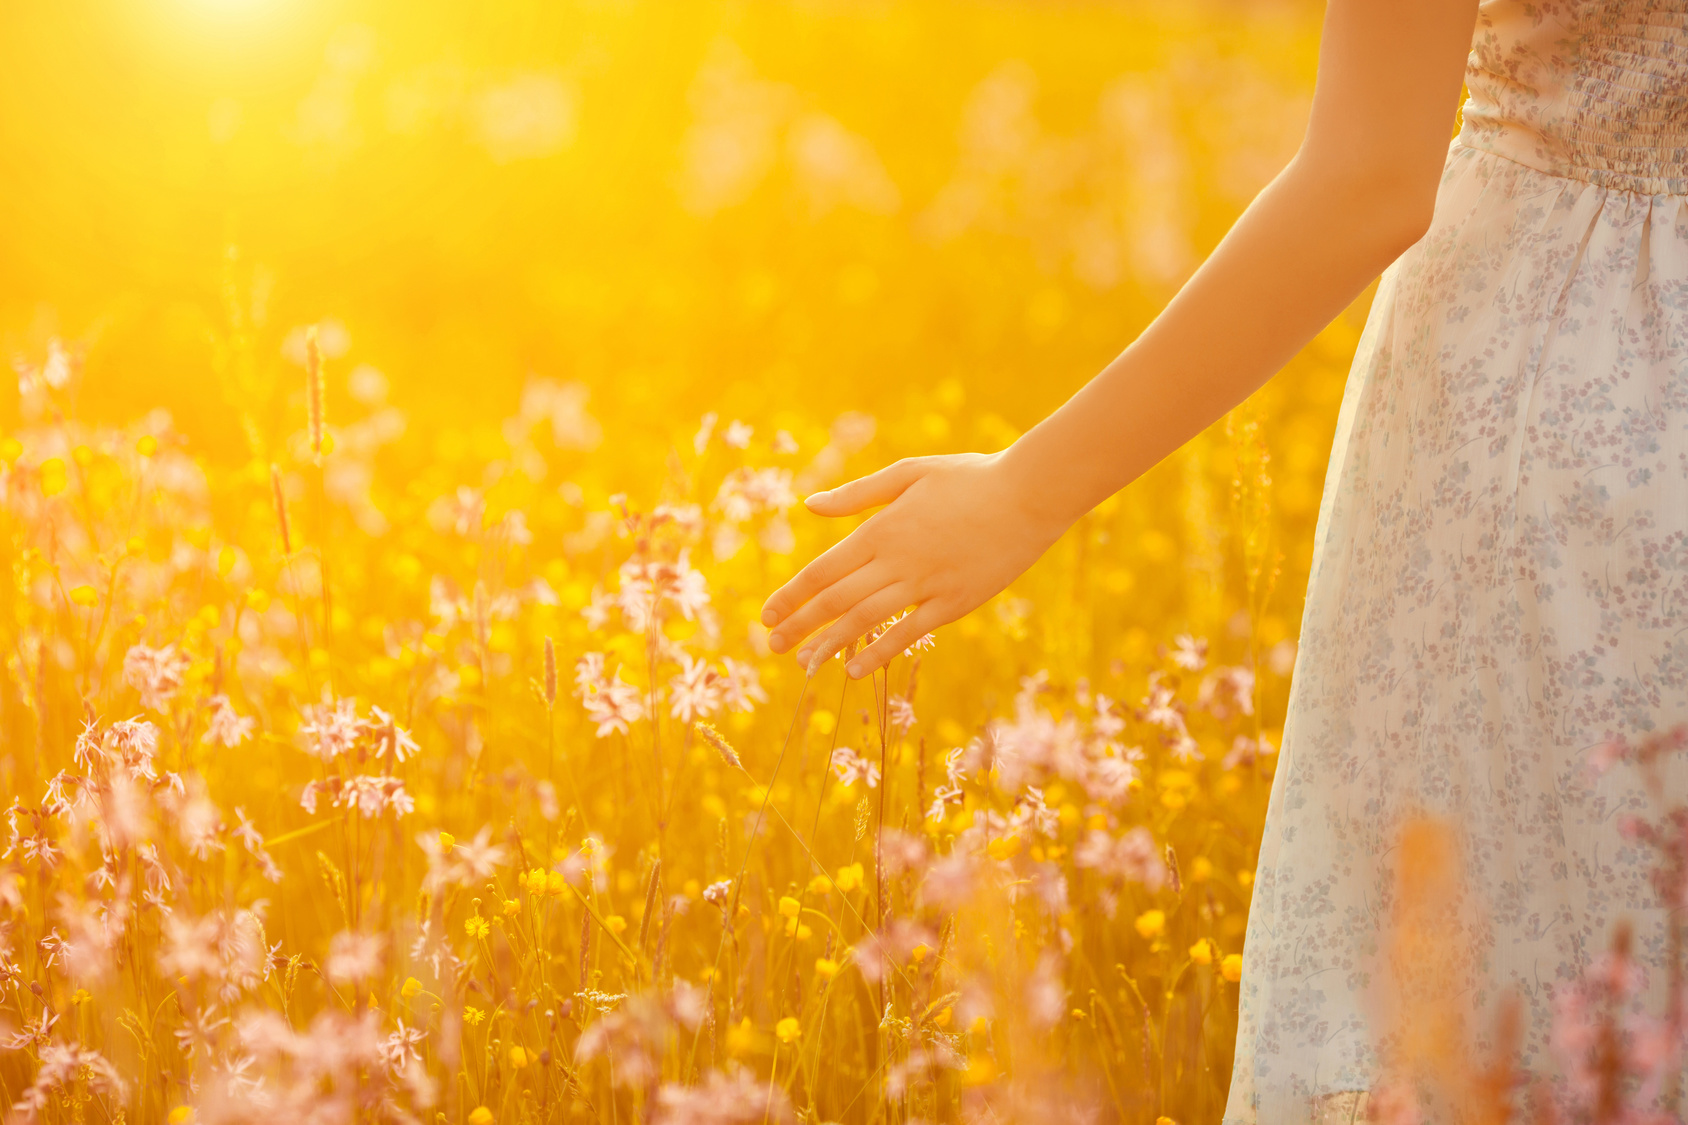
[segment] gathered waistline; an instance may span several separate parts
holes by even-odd
[[[1553,150],[1564,146],[1527,127],[1511,123],[1500,125],[1489,122],[1477,127],[1469,116],[1450,145],[1450,155],[1459,148],[1488,153],[1553,177],[1577,181],[1608,190],[1647,196],[1688,197],[1688,162],[1671,166],[1676,175],[1659,175],[1644,171],[1631,171],[1594,166],[1580,162]]]

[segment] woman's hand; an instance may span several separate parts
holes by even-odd
[[[915,609],[851,660],[846,671],[853,679],[869,675],[924,634],[962,616],[994,596],[1036,561],[1068,526],[1025,493],[1000,454],[959,454],[908,459],[804,501],[812,513],[840,517],[882,505],[886,507],[810,564],[767,600],[761,620],[773,630],[768,641],[776,653],[800,647],[797,656],[813,673],[825,659],[911,605]]]

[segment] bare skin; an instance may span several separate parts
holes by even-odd
[[[914,607],[900,622],[850,660],[846,672],[856,678],[869,675],[925,633],[961,617],[996,595],[1035,562],[1081,515],[1135,479],[1255,391],[1428,229],[1475,20],[1477,0],[1330,0],[1325,18],[1317,82],[1306,136],[1295,157],[1250,206],[1206,261],[1143,334],[1073,397],[1004,451],[909,458],[804,501],[818,516],[841,517],[882,508],[768,598],[762,616],[774,652],[793,651],[811,670],[885,619]]]

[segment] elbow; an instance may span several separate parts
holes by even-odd
[[[1375,251],[1384,264],[1391,262],[1420,240],[1430,230],[1440,178],[1441,165],[1382,153],[1336,159],[1311,160],[1300,170],[1315,187],[1327,215],[1350,226],[1355,236]]]
[[[1429,192],[1404,193],[1401,198],[1379,197],[1376,203],[1376,224],[1380,245],[1380,251],[1390,263],[1421,240],[1430,229],[1434,213],[1435,194],[1433,190]]]

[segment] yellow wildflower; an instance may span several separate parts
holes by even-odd
[[[413,976],[405,979],[400,991],[401,998],[408,1001],[412,999],[421,992],[422,988],[421,982]]]
[[[77,605],[85,607],[92,607],[98,602],[98,593],[92,585],[83,584],[73,588],[68,592],[70,600]]]
[[[465,925],[465,933],[472,939],[484,939],[490,932],[490,923],[484,918],[477,914],[466,920]]]
[[[484,1106],[478,1106],[468,1114],[467,1125],[492,1125],[495,1119],[491,1110]]]
[[[799,1038],[801,1032],[799,1022],[795,1017],[787,1017],[778,1021],[775,1030],[775,1035],[781,1042],[789,1045]]]
[[[729,1054],[738,1055],[749,1054],[757,1049],[761,1039],[749,1017],[745,1017],[742,1022],[729,1030],[726,1037]]]
[[[477,1026],[485,1020],[486,1013],[482,1010],[472,1006],[466,1006],[463,1014],[464,1022],[470,1026]]]
[[[778,903],[778,912],[782,917],[794,919],[798,916],[801,910],[801,901],[789,896],[782,896]]]
[[[40,487],[43,495],[50,497],[62,493],[68,484],[67,470],[63,459],[51,458],[42,462],[40,469]]]
[[[834,881],[839,890],[846,893],[860,888],[864,882],[865,872],[862,863],[854,863],[838,869]]]
[[[1223,978],[1232,983],[1239,983],[1242,973],[1242,958],[1240,954],[1226,955],[1221,964],[1221,971]]]
[[[514,1069],[521,1069],[528,1065],[529,1059],[528,1054],[522,1046],[512,1046],[508,1052],[508,1059],[510,1066]]]
[[[453,835],[444,831],[440,831],[438,835],[438,843],[442,851],[450,852],[455,846],[456,841]]]
[[[1164,932],[1166,919],[1164,912],[1157,909],[1151,909],[1140,914],[1135,922],[1135,927],[1138,933],[1147,940],[1151,940],[1159,936]]]
[[[823,957],[817,959],[815,963],[815,969],[818,976],[825,980],[830,980],[835,976],[840,967],[837,961]]]
[[[1003,861],[1011,859],[1018,854],[1021,849],[1021,840],[1016,833],[989,841],[987,851],[992,860]]]
[[[1210,965],[1213,959],[1215,950],[1212,942],[1204,938],[1192,945],[1189,950],[1189,956],[1192,963],[1203,966]]]
[[[621,915],[611,915],[605,919],[606,928],[612,933],[619,937],[627,928],[627,922]]]

